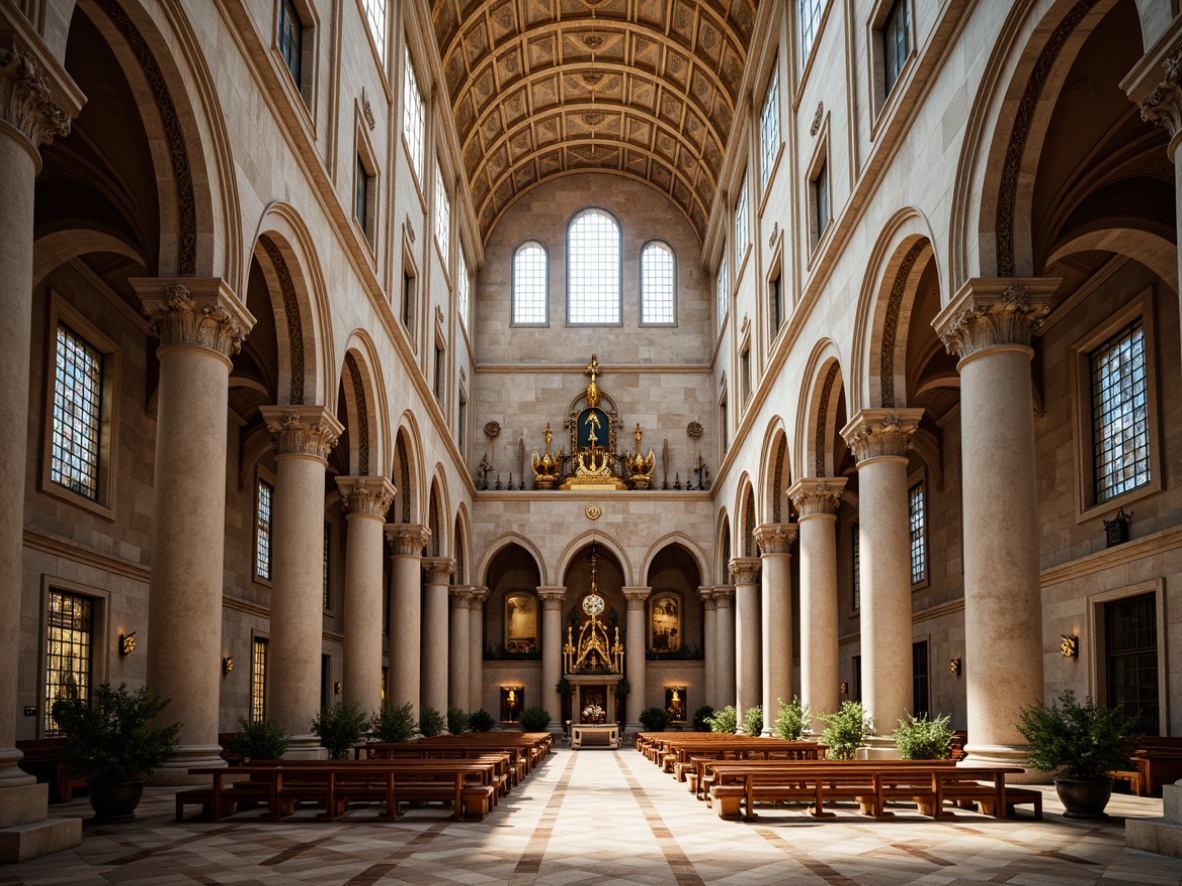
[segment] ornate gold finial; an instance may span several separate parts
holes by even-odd
[[[636,451],[634,455],[626,457],[625,463],[630,473],[630,481],[633,489],[646,489],[651,487],[651,477],[655,467],[655,457],[651,446],[647,456],[642,455],[641,450],[642,432],[638,423],[634,435],[636,442]]]
[[[590,382],[586,391],[586,399],[589,407],[598,407],[600,402],[600,394],[596,381],[596,377],[600,370],[596,354],[593,353],[591,361],[585,369],[584,373],[590,375]]]
[[[535,479],[536,488],[545,490],[552,489],[559,478],[559,471],[561,460],[561,454],[557,457],[553,456],[550,451],[552,436],[550,424],[548,423],[544,432],[546,447],[544,456],[540,457],[537,451],[533,452],[531,461]]]

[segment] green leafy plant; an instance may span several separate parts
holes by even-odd
[[[639,716],[639,721],[647,732],[657,732],[664,731],[668,724],[669,720],[669,715],[663,708],[655,707],[651,707],[642,711]]]
[[[338,702],[330,707],[324,707],[313,721],[311,731],[320,738],[321,745],[328,749],[330,758],[336,760],[347,758],[351,747],[359,741],[365,732],[368,724],[368,718],[355,702]]]
[[[443,715],[431,706],[424,706],[420,713],[420,720],[419,725],[420,731],[424,737],[435,737],[442,734],[446,725],[444,719]]]
[[[289,740],[287,735],[277,722],[269,718],[254,722],[249,721],[246,717],[240,717],[238,723],[239,730],[234,737],[233,750],[235,755],[246,760],[280,760],[287,750]]]
[[[1126,768],[1140,736],[1137,719],[1126,715],[1119,709],[1098,705],[1090,695],[1081,703],[1077,702],[1073,691],[1066,689],[1049,708],[1041,700],[1029,708],[1022,708],[1017,729],[1030,742],[1030,764],[1040,771],[1061,771],[1061,775],[1071,778],[1091,779],[1106,777],[1111,770]]]
[[[866,735],[872,733],[874,728],[871,718],[866,716],[862,706],[859,702],[845,701],[836,713],[816,715],[826,724],[821,736],[821,742],[828,746],[827,759],[851,760],[862,743]]]
[[[471,713],[469,717],[469,726],[472,732],[479,733],[485,733],[491,731],[495,724],[495,720],[490,714],[482,708]]]
[[[369,724],[370,734],[380,742],[398,743],[409,741],[413,736],[415,724],[412,704],[408,702],[402,705],[395,705],[391,702],[387,702],[378,713],[373,716]]]
[[[527,707],[521,713],[519,717],[519,721],[522,727],[525,732],[541,732],[546,731],[551,721],[551,716],[549,712],[542,708],[538,707]]]
[[[460,709],[455,707],[449,707],[448,712],[448,730],[453,734],[459,734],[470,730],[470,719],[469,715]]]
[[[147,695],[144,687],[132,693],[123,683],[116,689],[105,682],[95,688],[91,702],[76,698],[59,699],[52,705],[52,716],[65,736],[65,767],[74,778],[88,778],[94,782],[122,782],[145,778],[174,757],[180,725],[176,723],[163,727],[149,725],[169,705],[169,700]]]
[[[615,693],[617,699],[624,699],[631,691],[631,683],[626,679],[622,679],[616,684]]]
[[[710,731],[710,726],[707,720],[714,714],[714,708],[709,705],[703,705],[694,712],[692,723],[692,727],[694,731],[701,732]]]
[[[805,725],[811,717],[811,712],[809,708],[803,706],[799,698],[794,696],[791,702],[787,703],[779,699],[780,706],[771,728],[772,735],[780,739],[794,741],[800,740],[804,730]]]
[[[555,688],[557,694],[564,698],[568,698],[572,696],[574,691],[573,686],[568,679],[564,678],[559,680]]]
[[[729,705],[705,718],[705,722],[711,731],[719,733],[735,733],[737,728],[737,711],[733,705]]]
[[[764,720],[762,705],[755,705],[748,708],[744,711],[744,733],[750,736],[759,736],[762,732]]]
[[[953,734],[949,727],[950,718],[947,714],[930,721],[926,713],[917,718],[909,714],[906,719],[899,721],[899,726],[892,734],[902,759],[909,760],[922,760],[943,759],[948,756]]]

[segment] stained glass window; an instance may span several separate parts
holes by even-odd
[[[52,715],[52,704],[59,699],[72,699],[89,700],[92,684],[94,602],[92,598],[57,590],[50,590],[49,597],[48,627],[46,642],[46,658],[44,732],[48,738],[59,733],[57,724]]]
[[[1151,482],[1150,461],[1147,372],[1143,323],[1139,318],[1091,353],[1092,423],[1094,475],[1094,496],[1098,504]]]
[[[100,461],[103,362],[101,353],[63,324],[59,324],[57,331],[55,379],[50,474],[51,481],[93,500],[99,497],[98,480]]]

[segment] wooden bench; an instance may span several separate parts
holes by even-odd
[[[20,768],[37,779],[39,783],[49,784],[49,802],[65,802],[72,799],[76,791],[88,789],[88,778],[74,778],[67,775],[65,767],[63,738],[17,740],[16,747],[25,755],[18,763]]]
[[[1129,782],[1130,791],[1139,796],[1150,796],[1160,791],[1163,785],[1173,783],[1182,778],[1182,737],[1144,736],[1138,741],[1138,746],[1130,760],[1129,769],[1114,771],[1109,773],[1113,778]]]
[[[1013,815],[1017,805],[1032,805],[1033,818],[1037,820],[1043,820],[1042,807],[1043,794],[1037,790],[1004,786],[1004,797],[1005,817]],[[980,802],[982,813],[990,815],[995,815],[994,803],[993,799],[984,799]]]

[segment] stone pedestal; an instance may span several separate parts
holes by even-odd
[[[324,406],[267,406],[260,410],[274,439],[277,476],[274,495],[270,657],[270,706],[273,717],[290,736],[287,758],[322,758],[326,753],[310,730],[321,705],[321,658],[323,647],[323,564],[325,473],[328,455],[344,428]]]
[[[716,586],[713,591],[716,615],[715,642],[717,653],[715,676],[716,701],[714,707],[719,710],[728,705],[737,705],[736,686],[736,663],[735,590],[734,586]]]
[[[965,661],[969,758],[992,764],[1021,765],[1029,759],[1024,740],[1016,728],[1021,709],[1043,699],[1042,603],[1039,570],[1039,532],[1035,470],[1035,440],[1030,362],[1033,352],[1029,341],[1051,308],[1059,280],[976,280],[971,280],[933,321],[950,353],[958,355],[961,380],[962,482],[964,509]]]
[[[1165,855],[1182,858],[1182,780],[1172,785],[1163,785],[1163,817],[1149,819],[1127,818],[1125,822],[1126,844],[1129,848]]]
[[[448,652],[449,624],[449,581],[456,568],[455,560],[447,558],[424,558],[421,563],[425,578],[423,592],[423,627],[421,699],[423,707],[432,707],[441,715],[446,717],[448,704],[449,670]]]
[[[797,511],[800,535],[801,643],[801,702],[816,714],[836,711],[840,705],[839,656],[838,643],[839,617],[837,580],[836,513],[846,482],[845,478],[809,479],[798,480],[787,492]],[[817,735],[824,727],[824,723],[815,717],[805,727]]]
[[[417,722],[420,708],[421,586],[421,554],[431,534],[427,527],[416,524],[387,524],[384,531],[391,548],[390,573],[389,630],[389,682],[387,696],[389,701],[397,707],[410,702]]]
[[[490,593],[488,587],[474,587],[471,591],[469,640],[470,644],[470,680],[469,684],[470,698],[468,710],[473,711],[484,708],[484,671],[483,666],[484,644],[484,607]],[[499,712],[494,711],[494,716],[499,716]]]
[[[563,638],[562,624],[563,618],[562,606],[566,591],[566,587],[539,587],[537,591],[542,607],[542,642],[541,646],[542,660],[542,683],[538,704],[551,714],[551,730],[562,731],[561,714],[561,700],[556,688],[562,672]]]
[[[760,560],[756,558],[734,558],[729,563],[730,574],[734,582],[735,618],[734,636],[735,664],[735,694],[738,722],[742,724],[745,710],[762,703],[762,657],[759,574],[760,570]]]
[[[641,728],[639,716],[646,706],[647,693],[646,628],[646,603],[652,591],[651,587],[626,587],[621,590],[627,602],[625,651],[625,668],[631,692],[626,696],[626,730],[637,730]]]
[[[718,659],[717,639],[717,611],[713,587],[701,587],[699,593],[703,606],[704,677],[703,704],[717,708],[716,672]],[[692,717],[692,712],[687,711],[687,717]]]
[[[908,443],[924,413],[922,409],[866,409],[855,415],[841,432],[858,462],[859,494],[862,683],[864,705],[879,735],[889,736],[913,705],[913,693],[910,549],[908,510]]]
[[[797,535],[796,524],[761,524],[754,533],[761,552],[762,598],[761,638],[763,695],[762,704],[764,713],[762,734],[769,737],[781,702],[788,703],[792,697],[793,626],[791,596],[791,546]]]
[[[471,650],[470,634],[471,620],[470,615],[471,587],[454,587],[448,590],[451,604],[450,615],[450,638],[448,653],[450,659],[448,673],[448,691],[449,707],[454,707],[466,712],[474,710],[470,705],[470,677],[471,671],[469,657]]]
[[[383,532],[386,514],[396,492],[392,484],[383,477],[338,477],[336,480],[348,521],[343,614],[344,628],[343,693],[344,701],[356,703],[366,712],[378,711],[381,706],[381,679],[383,600]]]

